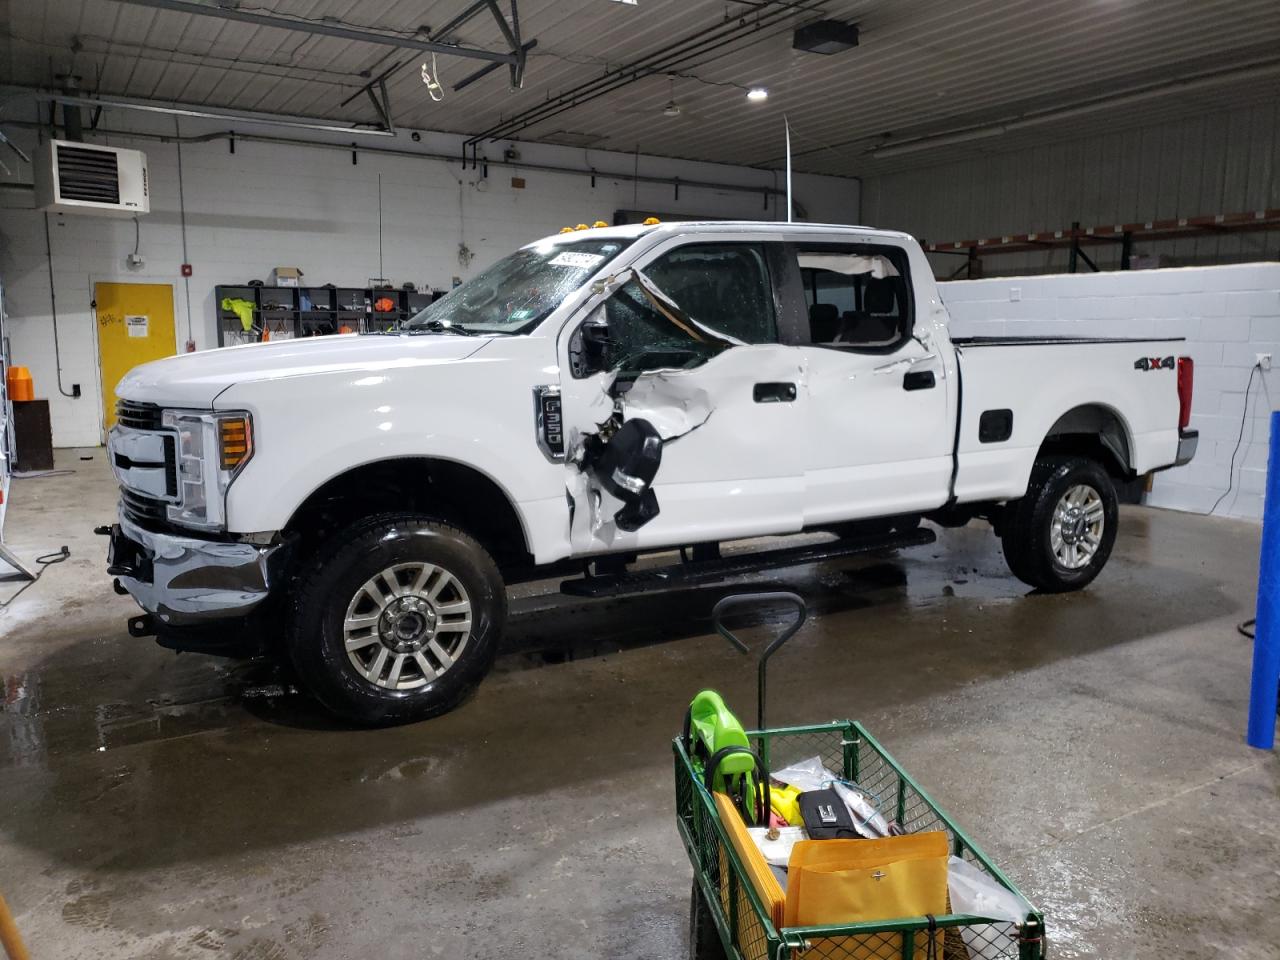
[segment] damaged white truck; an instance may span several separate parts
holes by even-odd
[[[129,630],[173,648],[232,654],[282,650],[307,689],[334,712],[370,724],[425,717],[454,707],[489,670],[503,634],[508,583],[569,573],[565,593],[599,596],[707,582],[761,569],[933,541],[935,524],[992,523],[1014,575],[1041,591],[1075,590],[1089,583],[1107,562],[1118,529],[1116,482],[1190,460],[1198,438],[1188,428],[1193,370],[1174,342],[1082,339],[954,339],[927,260],[909,235],[857,227],[720,221],[590,229],[550,237],[517,250],[432,305],[398,332],[282,341],[180,356],[139,367],[122,380],[109,457],[122,488],[118,516],[110,528],[109,574],[144,608]],[[721,556],[721,542],[804,532],[829,533],[800,544]],[[639,555],[665,551],[667,565],[628,570]]]

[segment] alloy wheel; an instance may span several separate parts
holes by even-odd
[[[420,561],[390,566],[371,577],[356,592],[348,606],[343,623],[344,645],[352,667],[367,681],[387,690],[409,690],[426,685],[447,672],[464,652],[472,631],[472,604],[465,588],[451,572],[439,566]]]

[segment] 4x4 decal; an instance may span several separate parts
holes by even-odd
[[[1162,369],[1176,369],[1176,359],[1172,356],[1168,356],[1163,358],[1155,357],[1150,358],[1144,357],[1135,361],[1134,366],[1135,370],[1148,371],[1152,371]]]

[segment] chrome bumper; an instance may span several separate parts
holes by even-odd
[[[1198,430],[1181,430],[1180,433],[1176,459],[1173,466],[1181,466],[1190,462],[1196,454],[1198,443]]]
[[[166,625],[185,626],[247,615],[267,597],[271,586],[269,560],[283,544],[266,546],[215,541],[144,530],[121,513],[117,524],[111,530],[107,572],[115,576],[141,607]]]

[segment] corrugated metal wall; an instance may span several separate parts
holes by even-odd
[[[862,222],[906,231],[935,243],[1066,228],[1075,220],[1084,226],[1280,207],[1280,101],[1117,132],[1112,132],[1001,154],[995,140],[990,155],[865,179]],[[1164,265],[1204,264],[1276,259],[1280,254],[1280,231],[1261,232],[1163,241],[1135,241],[1135,254],[1161,255]],[[984,259],[985,275],[1061,272],[1067,269],[1067,250],[991,256]],[[1086,248],[1104,270],[1119,266],[1119,244]],[[944,277],[963,264],[961,257],[933,255],[936,274]]]

